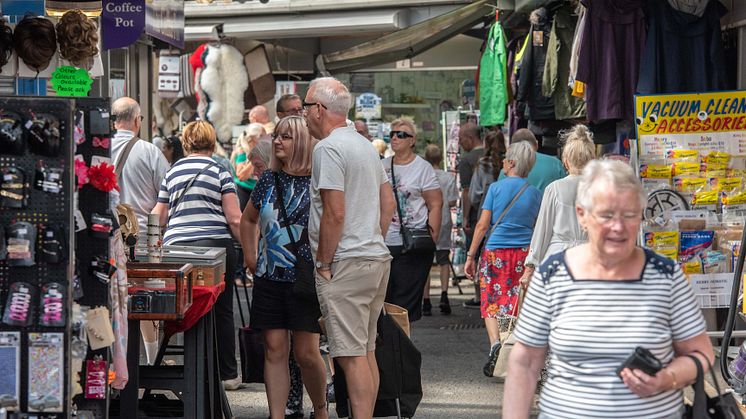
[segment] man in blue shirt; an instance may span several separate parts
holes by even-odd
[[[554,181],[565,177],[567,174],[560,160],[555,157],[536,152],[536,161],[535,165],[527,177],[527,181],[538,189],[543,193],[545,187]],[[533,148],[536,151],[538,150],[538,143],[533,133],[527,129],[523,128],[517,130],[510,139],[510,144],[513,144],[524,141],[528,142]],[[498,180],[502,180],[505,176],[504,172],[501,172]]]

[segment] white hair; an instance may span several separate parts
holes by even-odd
[[[601,160],[593,160],[588,163],[583,170],[581,179],[578,185],[576,204],[588,211],[592,210],[594,197],[598,190],[597,185],[607,183],[617,190],[630,190],[636,192],[639,198],[641,208],[645,205],[647,198],[640,182],[631,166],[621,161],[608,159]]]
[[[507,160],[513,161],[515,165],[514,169],[517,175],[523,178],[527,177],[529,173],[535,164],[536,158],[536,153],[531,145],[526,140],[509,145],[505,158]]]
[[[309,91],[313,90],[313,99],[324,105],[329,112],[335,113],[344,116],[348,114],[352,104],[350,92],[344,84],[338,80],[332,77],[321,77],[313,80],[309,86]]]

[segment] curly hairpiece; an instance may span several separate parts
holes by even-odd
[[[0,73],[2,68],[7,64],[10,59],[13,49],[13,33],[11,28],[7,24],[4,19],[0,18]]]
[[[98,45],[98,29],[94,21],[79,10],[70,10],[65,13],[57,24],[56,29],[57,38],[59,43],[61,57],[76,66],[90,68],[93,62],[93,57],[99,52]]]
[[[57,50],[57,42],[54,24],[51,21],[44,18],[27,15],[16,25],[13,40],[13,46],[19,58],[29,67],[39,72],[48,67]]]

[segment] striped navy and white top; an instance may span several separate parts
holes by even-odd
[[[230,230],[222,206],[222,195],[237,192],[230,173],[218,163],[208,157],[202,156],[190,156],[176,162],[166,174],[161,186],[158,198],[158,203],[168,203],[168,222],[163,241],[165,245],[194,240],[231,238]],[[186,192],[177,208],[173,207],[174,203],[182,194],[187,185],[210,162],[214,165],[200,175]]]
[[[514,334],[516,339],[526,345],[534,347],[549,347],[551,354],[548,380],[541,393],[540,406],[543,418],[662,418],[677,414],[683,403],[681,391],[669,391],[643,399],[632,393],[615,373],[615,369],[639,346],[647,348],[666,366],[674,356],[672,342],[690,339],[705,331],[705,323],[691,288],[677,264],[645,249],[646,262],[640,278],[627,281],[593,280],[576,280],[566,266],[564,251],[548,258],[535,273],[528,290]]]

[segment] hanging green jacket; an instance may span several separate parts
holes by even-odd
[[[505,35],[501,26],[497,21],[492,27],[488,36],[486,47],[480,62],[479,77],[479,94],[480,126],[503,125],[506,119],[508,95],[507,59]]]
[[[542,94],[546,97],[552,97],[554,102],[555,114],[556,119],[561,120],[586,118],[585,100],[572,96],[572,91],[567,84],[569,76],[569,67],[572,51],[573,36],[576,24],[568,8],[564,7],[556,11],[549,38],[546,61],[542,81]]]

